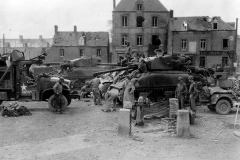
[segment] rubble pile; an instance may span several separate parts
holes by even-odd
[[[157,118],[161,118],[169,115],[169,106],[167,101],[162,101],[164,102],[151,103],[149,108],[145,108],[144,111],[144,119],[150,119]]]
[[[20,106],[17,102],[11,102],[7,104],[5,104],[2,106],[3,110],[2,112],[2,116],[7,117],[12,117],[27,116],[32,115],[28,109],[24,106]]]

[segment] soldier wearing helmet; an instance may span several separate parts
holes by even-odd
[[[85,85],[81,88],[80,95],[82,98],[89,98],[91,89],[89,82],[85,82]]]
[[[56,110],[56,113],[60,112],[58,113],[62,114],[63,113],[62,106],[61,102],[62,96],[63,87],[64,79],[63,77],[59,77],[59,80],[58,81],[53,87],[55,103],[54,105]]]
[[[196,83],[194,82],[194,78],[193,76],[189,76],[188,79],[191,84],[190,85],[189,90],[188,94],[189,92],[190,106],[190,108],[194,111],[192,112],[196,112],[196,106],[195,102],[199,91],[198,91]]]
[[[184,109],[185,107],[185,99],[187,95],[187,89],[186,85],[183,80],[183,77],[180,77],[178,78],[179,82],[177,85],[175,93],[175,96],[178,100],[179,105],[179,109]]]

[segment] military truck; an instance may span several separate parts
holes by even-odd
[[[17,50],[13,50],[10,54],[2,56],[0,59],[0,101],[40,101],[44,101],[48,100],[49,107],[53,109],[53,93],[54,95],[53,88],[54,84],[59,80],[59,77],[54,77],[47,75],[43,73],[38,75],[33,76],[29,70],[32,65],[40,65],[44,62],[41,61],[45,58],[46,54],[44,53],[34,58],[29,60],[25,60],[24,53]],[[70,93],[70,85],[71,81],[64,78],[63,95],[63,102],[64,102],[63,106],[68,106],[71,102],[71,98],[73,97]]]

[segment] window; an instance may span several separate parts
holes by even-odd
[[[142,4],[137,4],[137,10],[140,11],[142,10]]]
[[[216,30],[218,29],[218,23],[213,23],[213,29]]]
[[[200,57],[200,62],[199,67],[203,67],[204,69],[205,65],[205,57]]]
[[[183,31],[187,31],[188,29],[188,23],[184,21],[182,25],[182,29]]]
[[[126,16],[122,16],[122,26],[124,27],[128,26],[128,17]]]
[[[206,39],[201,39],[200,42],[200,48],[201,50],[205,50],[206,48]]]
[[[80,57],[84,56],[84,50],[83,49],[79,49],[79,55]]]
[[[157,46],[161,45],[161,41],[158,35],[152,35],[152,45],[157,45]]]
[[[187,40],[186,39],[182,39],[181,42],[181,48],[182,50],[186,50],[187,48]]]
[[[137,45],[140,46],[142,45],[143,40],[143,36],[141,35],[137,35]]]
[[[126,35],[122,35],[122,45],[128,45],[126,43],[128,39],[128,36]]]
[[[154,16],[153,18],[152,16],[152,27],[157,27],[158,25],[158,17]]]
[[[102,56],[101,53],[101,49],[97,49],[97,57],[101,57]]]
[[[143,26],[144,18],[141,16],[137,16],[137,27],[142,27]]]
[[[64,49],[60,49],[60,57],[64,57]]]
[[[223,39],[223,50],[228,50],[229,46],[229,40],[227,39]]]
[[[222,57],[222,64],[223,68],[224,66],[228,66],[228,57]]]

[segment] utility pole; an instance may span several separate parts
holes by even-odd
[[[5,52],[5,37],[3,33],[3,55]]]
[[[236,20],[236,27],[235,40],[235,44],[234,51],[236,55],[237,59],[237,66],[239,66],[239,57],[237,53],[237,40],[238,36],[237,38],[238,32],[238,17]]]
[[[237,66],[239,66],[239,58],[237,54],[237,38],[238,32],[237,34],[238,30],[238,18],[236,18],[236,28],[235,35],[234,39],[235,37],[234,41],[235,39],[234,52],[233,58],[232,62],[235,58],[236,56],[237,62]],[[232,64],[234,63],[233,61]],[[232,66],[234,67],[233,64]]]

